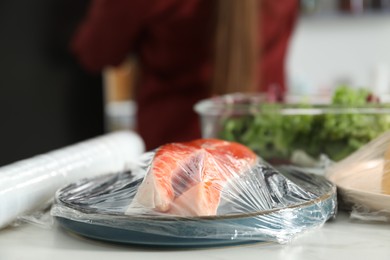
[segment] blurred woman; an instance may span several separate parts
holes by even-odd
[[[137,55],[140,70],[140,74],[136,89],[136,102],[138,106],[137,123],[138,131],[144,139],[149,150],[167,142],[188,140],[200,137],[200,129],[197,116],[193,110],[193,105],[201,99],[216,95],[237,92],[270,92],[281,100],[286,89],[284,78],[284,66],[287,48],[298,10],[298,0],[275,1],[271,0],[150,0],[146,1],[142,0],[95,0],[92,4],[89,12],[73,41],[72,49],[87,70],[99,72],[107,65],[116,66],[130,55]]]

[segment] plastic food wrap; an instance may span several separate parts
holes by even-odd
[[[342,202],[342,207],[351,211],[351,217],[363,220],[386,221],[390,222],[390,132],[387,132],[372,141],[344,160],[333,165],[327,169],[327,178],[337,185]]]
[[[136,162],[138,158],[144,151],[144,145],[142,140],[136,133],[130,132],[117,132],[102,136],[51,152],[5,166],[0,168],[0,228],[5,226],[21,215],[28,213],[40,207],[53,198],[56,190],[68,184],[80,179],[106,173],[123,171]]]
[[[320,226],[336,213],[336,189],[334,185],[321,176],[304,173],[290,167],[275,169],[256,156],[247,148],[240,144],[217,140],[201,139],[192,142],[168,144],[144,155],[143,167],[132,173],[128,172],[85,180],[72,184],[57,192],[52,214],[66,227],[76,232],[89,237],[112,241],[147,245],[180,246],[236,243],[246,241],[268,241],[287,242],[299,233]]]

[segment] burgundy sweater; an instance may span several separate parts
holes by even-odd
[[[137,121],[138,131],[146,142],[147,150],[168,142],[177,141],[184,141],[200,137],[200,130],[198,117],[193,110],[193,105],[199,100],[207,97],[207,92],[212,74],[212,64],[214,8],[212,0],[94,0],[88,13],[76,34],[72,43],[72,50],[87,70],[98,72],[108,65],[118,65],[129,55],[136,55],[141,65],[141,77],[136,93],[136,101],[138,106]],[[298,0],[262,0],[260,30],[262,54],[259,58],[261,80],[258,91],[266,91],[272,86],[279,86],[281,91],[285,91],[285,77],[284,66],[287,48],[297,14],[298,8]]]

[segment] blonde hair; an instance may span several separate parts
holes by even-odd
[[[217,12],[215,48],[214,75],[211,91],[213,95],[218,95],[237,92],[254,92],[259,78],[257,67],[258,56],[259,54],[258,29],[259,19],[258,15],[259,11],[258,4],[259,0],[217,0]]]

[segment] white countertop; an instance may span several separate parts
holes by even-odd
[[[166,249],[151,249],[106,243],[83,238],[69,233],[58,227],[47,229],[30,224],[26,224],[16,227],[11,227],[0,231],[0,260],[30,259],[70,260],[81,259],[85,260],[112,259],[118,260],[123,259],[157,259],[161,260],[166,259],[173,260],[178,259],[182,260],[186,259],[258,259],[311,259],[351,259],[356,260],[360,259],[371,260],[390,259],[390,224],[357,222],[349,219],[346,213],[340,212],[337,219],[327,223],[322,227],[304,234],[300,236],[288,244],[282,245],[271,243],[264,243],[208,249],[182,250]]]

